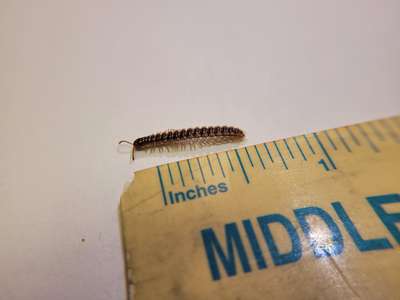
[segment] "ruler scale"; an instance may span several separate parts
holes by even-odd
[[[345,298],[392,299],[400,298],[400,116],[352,125],[245,147],[163,165],[137,172],[134,181],[124,193],[121,200],[121,215],[129,291],[136,299],[222,299],[299,298],[341,299]]]

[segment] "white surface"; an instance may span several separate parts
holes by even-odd
[[[246,130],[249,144],[340,125],[398,114],[400,110],[400,1],[226,1],[4,1],[0,3],[0,168],[0,299],[123,299],[125,295],[123,263],[117,209],[122,189],[134,170],[183,157],[183,153],[167,156],[141,156],[137,161],[129,164],[129,154],[119,152],[116,145],[120,138],[132,138],[169,128],[178,128],[195,125],[235,124]]]

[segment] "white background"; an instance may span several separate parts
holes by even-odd
[[[398,114],[400,110],[400,1],[179,1],[175,0],[163,1],[16,1],[0,0],[0,299],[125,299],[125,287],[118,215],[119,198],[133,171],[197,153],[141,155],[135,162],[129,164],[129,155],[115,145],[122,137],[131,139],[165,129],[201,125],[231,124],[242,127],[247,133],[247,144]]]

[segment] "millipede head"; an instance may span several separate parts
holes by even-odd
[[[135,140],[135,142],[133,143],[126,140],[120,140],[118,144],[126,143],[132,146],[131,159],[134,160],[135,144],[136,144],[140,141],[139,140]]]

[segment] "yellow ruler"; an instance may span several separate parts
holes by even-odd
[[[400,299],[400,116],[289,138],[167,164],[137,172],[134,181],[123,194],[120,209],[130,298],[134,293],[134,299],[328,299]]]

